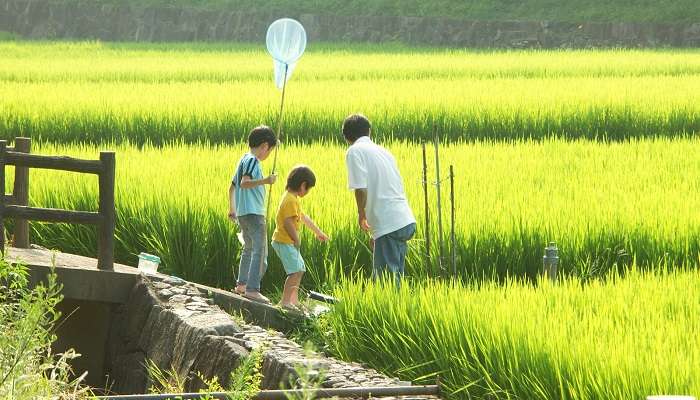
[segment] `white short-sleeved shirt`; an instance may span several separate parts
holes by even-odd
[[[350,190],[361,189],[367,189],[366,217],[371,229],[372,235],[375,239],[416,222],[406,197],[402,181],[395,158],[384,148],[375,144],[367,135],[357,139],[349,148],[346,154],[349,186]]]

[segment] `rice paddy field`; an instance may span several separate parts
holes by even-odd
[[[409,379],[421,378],[423,383],[434,383],[437,375],[453,397],[467,399],[642,399],[651,394],[700,394],[700,385],[696,378],[700,372],[700,356],[697,335],[700,325],[700,303],[694,295],[700,282],[699,272],[676,272],[650,275],[633,272],[623,279],[616,278],[585,284],[575,279],[552,285],[544,281],[535,286],[512,281],[502,285],[465,286],[460,284],[433,283],[399,291],[379,285],[346,283],[336,292],[343,300],[330,315],[324,330],[331,347],[343,357],[360,360]]]
[[[318,184],[302,202],[304,209],[333,239],[327,244],[318,243],[305,231],[301,250],[309,268],[303,286],[333,292],[344,301],[315,328],[333,353],[412,380],[427,381],[440,374],[451,398],[564,398],[636,398],[659,392],[700,394],[692,378],[700,372],[696,289],[700,259],[700,112],[700,51],[688,50],[483,51],[325,44],[311,45],[290,80],[278,167],[282,179],[272,188],[273,210],[281,194],[285,175],[295,164],[306,163],[317,173]],[[236,228],[227,218],[227,187],[249,130],[260,123],[274,124],[281,94],[272,83],[271,62],[261,46],[216,44],[110,44],[95,42],[0,42],[0,137],[31,136],[35,153],[97,158],[101,148],[117,151],[117,261],[134,265],[143,250],[161,256],[163,271],[198,282],[230,289],[234,284],[240,246],[235,238]],[[398,291],[360,281],[370,273],[371,256],[366,235],[357,229],[353,196],[347,189],[340,125],[345,115],[360,111],[374,121],[373,137],[395,154],[420,228],[408,251],[407,283]],[[426,263],[421,180],[421,141],[439,136],[442,178],[451,164],[455,170],[457,280],[447,281],[435,247]],[[51,171],[31,170],[30,201],[31,205],[81,210],[97,210],[97,178]],[[86,256],[97,253],[94,227],[32,223],[32,242]],[[552,240],[559,246],[563,280],[554,286],[538,280],[544,247]],[[278,260],[273,254],[262,287],[274,296],[285,278]],[[437,231],[435,191],[431,188],[429,210],[433,235]],[[435,181],[435,165],[429,152],[429,179]]]
[[[444,145],[441,154],[443,165],[455,164],[456,233],[458,272],[464,279],[502,279],[508,276],[535,277],[541,268],[543,247],[554,240],[560,248],[561,270],[580,276],[598,276],[614,268],[623,271],[634,262],[642,269],[662,262],[674,266],[696,265],[700,259],[700,158],[677,156],[696,153],[700,139],[675,140],[660,138],[607,144],[582,140],[569,142],[556,139],[510,143],[487,142]],[[228,210],[226,193],[234,165],[245,150],[244,146],[177,145],[136,147],[125,144],[112,146],[117,152],[117,260],[134,265],[141,250],[162,255],[166,270],[188,279],[227,288],[234,284],[234,267],[240,250],[235,237],[236,227],[225,218]],[[328,244],[320,244],[305,230],[303,253],[311,268],[307,286],[326,289],[340,274],[369,273],[371,262],[366,235],[357,230],[353,195],[346,187],[343,145],[324,143],[280,147],[278,165],[281,176],[302,161],[317,173],[318,184],[302,202],[304,209],[334,239]],[[32,171],[30,201],[39,206],[83,210],[97,210],[97,180],[90,176],[38,170]],[[46,246],[91,255],[96,247],[93,227],[59,224],[34,224],[37,239]],[[416,144],[398,142],[387,145],[399,161],[407,193],[419,221],[423,221],[421,174],[420,149]],[[424,250],[424,236],[422,227],[413,243],[408,269],[411,278],[419,279],[439,275],[435,237],[429,270],[420,255]],[[96,158],[99,148],[92,145],[44,145],[34,152]],[[269,285],[283,281],[282,269],[275,257],[270,257]],[[431,192],[432,233],[437,233],[435,195]],[[275,206],[282,193],[282,185],[274,185],[272,193]],[[443,210],[445,230],[449,227],[448,211]]]
[[[624,140],[631,137],[689,136],[700,130],[700,78],[700,53],[696,50],[626,51],[508,51],[424,50],[399,47],[326,45],[315,48],[311,46],[293,75],[288,94],[285,135],[287,141],[338,140],[339,123],[349,113],[362,110],[371,115],[377,138],[416,141],[436,134],[449,141],[540,139],[553,136],[568,139]],[[174,142],[227,144],[238,143],[257,123],[275,121],[281,93],[271,84],[271,62],[262,46],[184,44],[179,46],[88,43],[42,43],[0,42],[0,70],[0,136],[9,138],[23,134],[55,143],[102,143],[106,141],[161,144]]]

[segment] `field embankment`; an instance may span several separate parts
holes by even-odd
[[[246,10],[255,12],[284,14],[297,13],[333,15],[382,16],[420,16],[465,18],[479,20],[547,20],[570,22],[590,21],[605,22],[619,21],[656,22],[697,22],[700,17],[700,5],[691,0],[666,0],[656,1],[646,0],[636,1],[633,7],[623,1],[587,0],[580,1],[526,0],[515,3],[508,0],[434,0],[430,1],[406,0],[399,2],[387,0],[369,0],[348,2],[340,0],[277,0],[262,2],[251,0],[123,0],[118,2],[114,0],[51,0],[55,3],[90,5],[95,4],[127,4],[139,7],[157,7],[161,6],[190,7],[217,10]]]
[[[309,0],[297,1],[283,0],[266,2],[225,0],[146,0],[0,0],[0,30],[9,31],[30,39],[97,39],[106,41],[167,42],[263,42],[267,26],[276,19],[283,17],[295,18],[302,22],[312,43],[321,41],[391,43],[399,42],[415,45],[480,48],[623,48],[697,47],[700,42],[700,5],[694,0],[679,0],[655,2],[645,0],[633,2],[593,0],[579,1],[530,0],[515,2],[507,0],[435,1],[323,1]]]

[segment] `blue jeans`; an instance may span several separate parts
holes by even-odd
[[[251,214],[239,216],[238,220],[244,240],[244,246],[241,255],[237,285],[246,285],[246,291],[255,292],[259,292],[261,280],[267,269],[267,242],[266,238],[267,234],[265,217],[261,215]]]
[[[374,244],[373,273],[373,278],[375,279],[389,273],[393,274],[397,284],[400,285],[400,281],[404,273],[405,258],[407,251],[407,241],[413,237],[416,231],[416,224],[412,223],[396,231],[387,234],[375,239]]]

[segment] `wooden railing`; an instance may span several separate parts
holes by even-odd
[[[30,155],[31,145],[31,138],[16,138],[14,147],[7,147],[7,141],[0,139],[0,188],[5,189],[5,165],[15,165],[15,177],[12,195],[0,195],[0,251],[5,252],[4,218],[15,218],[14,237],[14,246],[20,248],[29,248],[29,220],[48,222],[57,222],[96,225],[98,229],[98,269],[113,270],[115,215],[114,191],[115,185],[115,152],[100,152],[100,160],[85,160],[59,156]],[[29,191],[29,168],[50,169],[95,174],[99,176],[99,212],[75,211],[32,207],[28,207]]]

